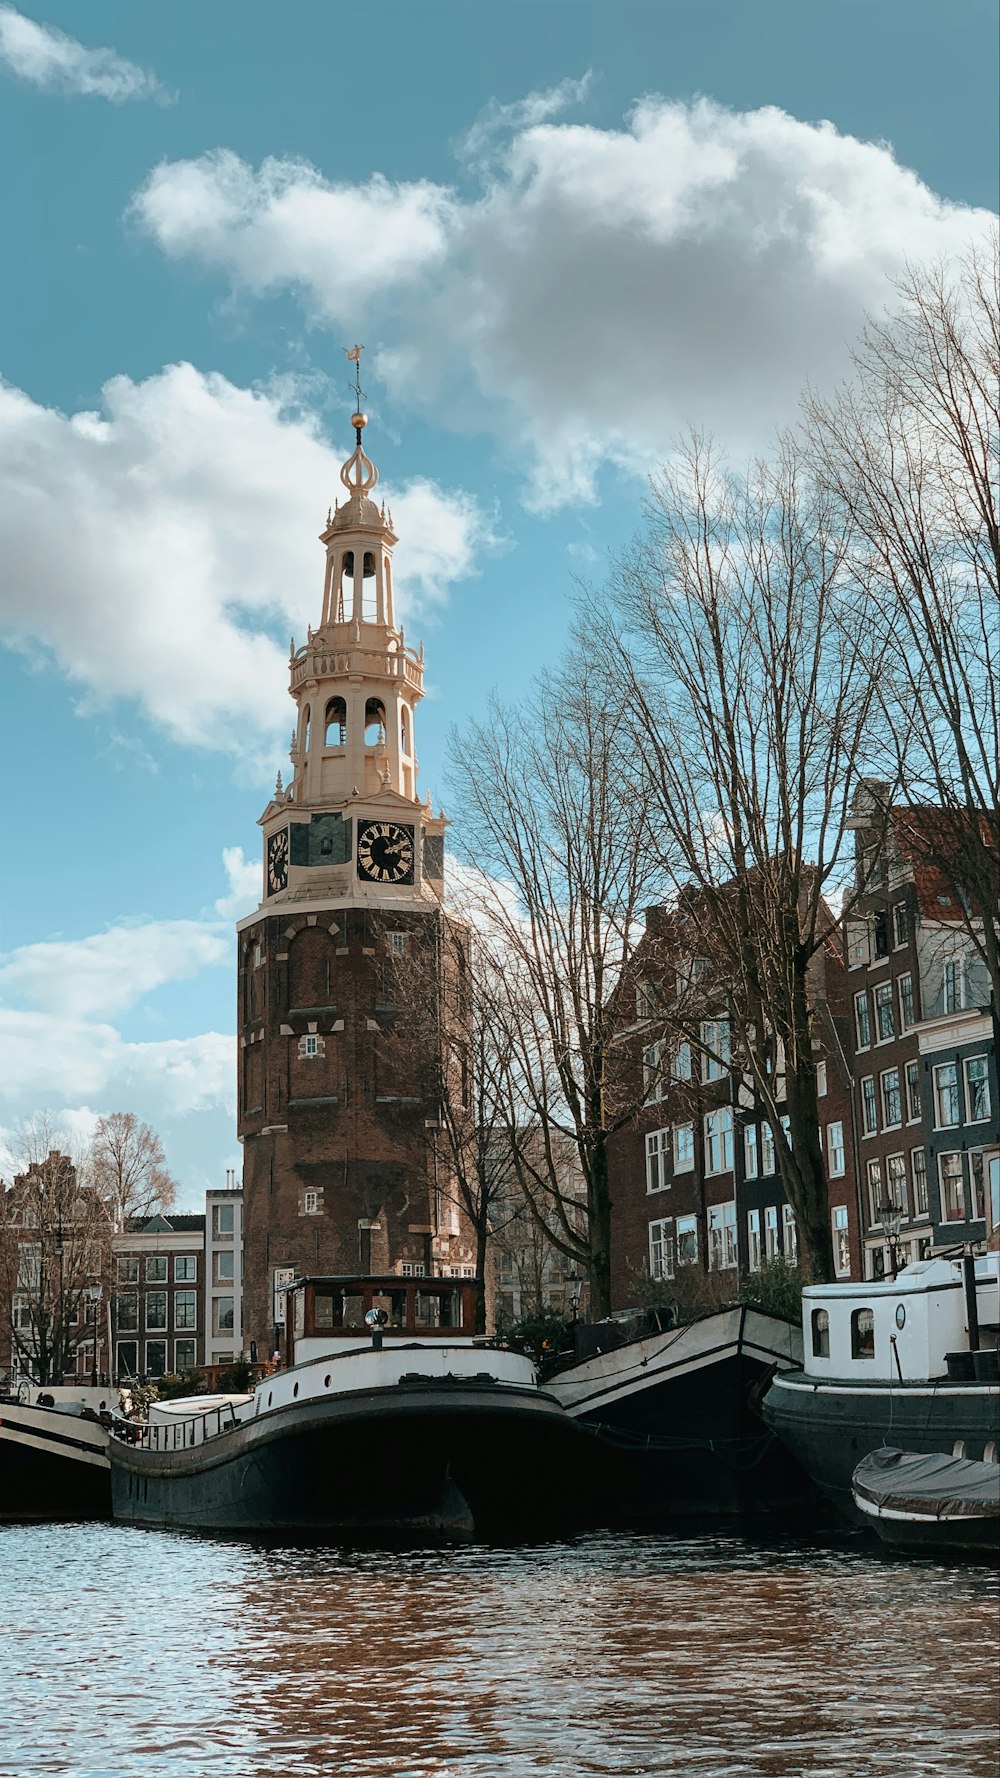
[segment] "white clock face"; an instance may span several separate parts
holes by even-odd
[[[288,829],[283,829],[269,837],[267,848],[267,880],[269,893],[274,893],[284,889],[287,883],[288,855]]]
[[[414,879],[414,828],[387,821],[370,821],[359,824],[357,858],[358,876],[377,883],[396,884],[411,884]]]

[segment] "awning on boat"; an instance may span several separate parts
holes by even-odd
[[[1000,1518],[1000,1464],[973,1460],[940,1453],[912,1453],[885,1447],[868,1454],[857,1466],[853,1475],[853,1491],[857,1505],[864,1510],[924,1519]]]

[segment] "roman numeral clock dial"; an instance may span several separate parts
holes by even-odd
[[[369,821],[359,824],[357,852],[357,872],[359,877],[376,883],[399,884],[412,884],[414,880],[414,831],[412,827],[388,821]]]
[[[283,829],[269,836],[267,847],[267,885],[269,893],[275,893],[285,889],[287,882],[289,843],[287,829]]]

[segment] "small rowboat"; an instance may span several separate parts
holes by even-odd
[[[972,1551],[1000,1556],[1000,1462],[971,1460],[955,1454],[904,1452],[886,1446],[868,1454],[853,1472],[853,1498],[858,1511],[885,1542],[896,1546],[934,1551]]]

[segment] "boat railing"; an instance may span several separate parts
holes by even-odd
[[[114,1433],[120,1440],[143,1449],[159,1452],[179,1451],[203,1443],[234,1426],[238,1422],[232,1403],[226,1403],[206,1412],[165,1422],[146,1422],[120,1421],[115,1424]]]

